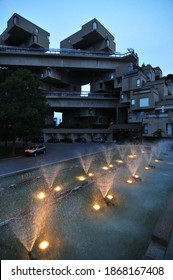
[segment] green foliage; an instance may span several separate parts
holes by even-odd
[[[43,126],[44,120],[47,110],[47,106],[46,101],[44,97],[38,89],[40,82],[38,77],[30,71],[25,69],[20,69],[13,72],[5,69],[1,69],[0,74],[0,132],[1,130],[0,139],[3,140],[11,140],[11,137],[14,142],[16,137],[25,137],[31,135],[39,135]]]

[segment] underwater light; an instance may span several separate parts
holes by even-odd
[[[49,246],[49,242],[45,240],[41,242],[38,247],[42,250],[44,250]]]
[[[132,184],[134,182],[130,179],[129,178],[126,182],[129,184]]]
[[[45,198],[46,197],[46,193],[44,192],[40,192],[37,194],[37,198],[41,200]]]
[[[113,195],[110,194],[106,196],[107,199],[112,200],[113,199]]]
[[[53,189],[57,192],[58,192],[62,190],[62,187],[61,186],[57,186]]]
[[[104,170],[108,170],[110,168],[107,166],[103,166],[102,169]]]
[[[145,166],[144,170],[145,169],[146,170],[150,170],[150,167],[149,166]]]
[[[92,206],[94,207],[93,208],[97,211],[101,208],[100,205],[96,204]]]
[[[119,160],[121,159],[115,161],[118,163],[123,163],[123,160]]]
[[[77,177],[79,181],[83,181],[86,180],[86,177],[81,175],[82,176],[79,176]]]

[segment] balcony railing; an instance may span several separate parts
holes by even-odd
[[[33,53],[51,54],[68,55],[82,55],[98,56],[111,57],[115,57],[120,58],[125,57],[132,54],[136,56],[137,58],[137,54],[129,50],[125,53],[117,52],[110,51],[110,52],[87,50],[74,49],[62,48],[57,48],[59,49],[53,48],[26,48],[18,47],[14,46],[0,45],[0,51],[10,52]]]

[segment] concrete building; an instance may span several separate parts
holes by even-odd
[[[2,45],[12,46],[16,46],[30,48],[48,48],[49,46],[49,38],[50,34],[41,28],[17,14],[16,12],[8,21],[7,24],[7,29],[2,33],[0,37],[0,41]]]
[[[9,20],[7,29],[1,34],[0,39],[1,43],[0,50],[0,67],[18,68],[23,67],[30,69],[38,75],[42,82],[41,89],[46,98],[52,110],[46,120],[45,128],[43,130],[46,139],[52,137],[63,138],[65,135],[74,139],[80,136],[86,137],[89,142],[95,137],[104,137],[109,141],[118,140],[122,138],[131,139],[135,136],[142,137],[173,137],[173,79],[171,74],[163,79],[161,70],[158,66],[154,68],[150,65],[143,65],[139,68],[138,61],[138,56],[133,49],[129,49],[125,54],[117,53],[114,38],[106,28],[95,18],[82,26],[81,30],[61,41],[59,49],[49,49],[49,33],[15,13]],[[53,120],[54,112],[62,112],[63,116],[61,125],[57,129]],[[90,90],[87,92],[82,92],[82,85],[90,84]]]

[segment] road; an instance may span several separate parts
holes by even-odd
[[[38,157],[29,157],[21,156],[13,158],[5,159],[1,159],[0,162],[0,176],[21,171],[32,168],[38,167],[44,165],[53,163],[77,157],[81,155],[87,154],[99,151],[103,145],[104,144],[88,143],[46,143],[47,152],[43,155],[42,154],[37,156]]]

